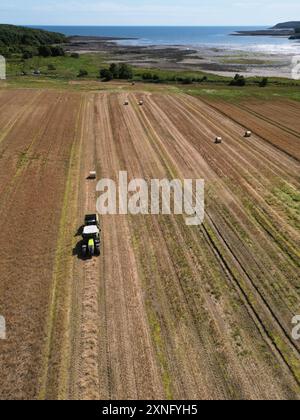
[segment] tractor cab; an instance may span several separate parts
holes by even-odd
[[[99,227],[99,218],[97,214],[92,214],[90,215],[86,215],[85,218],[85,226],[95,226]]]
[[[82,253],[83,257],[92,257],[96,255],[100,255],[100,247],[101,243],[100,236],[100,230],[98,226],[99,225],[86,225],[83,230],[82,236],[83,240],[82,249]],[[97,219],[97,223],[99,224],[99,222]]]

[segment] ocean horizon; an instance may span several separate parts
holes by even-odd
[[[294,53],[300,50],[300,46],[299,42],[287,39],[289,38],[265,36],[231,36],[231,34],[244,30],[250,30],[248,31],[266,29],[271,26],[60,26],[30,25],[31,28],[38,28],[62,33],[68,36],[94,36],[119,38],[118,43],[122,45],[137,46],[176,46],[199,47],[214,47],[262,52],[275,53]]]

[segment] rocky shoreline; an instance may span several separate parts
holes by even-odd
[[[289,37],[295,34],[294,30],[282,29],[268,29],[270,30],[266,30],[246,31],[239,31],[235,33],[232,33],[231,36],[265,36],[284,37]]]
[[[190,71],[199,71],[226,76],[234,76],[237,72],[247,77],[255,76],[262,77],[291,77],[291,66],[292,54],[270,53],[261,53],[242,50],[227,49],[223,47],[208,47],[181,46],[177,45],[171,46],[133,46],[123,45],[118,42],[129,38],[93,37],[76,36],[69,38],[65,48],[67,52],[83,54],[92,53],[101,53],[104,57],[107,63],[117,62],[130,64],[134,66],[146,68],[158,68],[167,70]]]

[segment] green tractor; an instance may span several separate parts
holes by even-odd
[[[82,235],[83,241],[81,250],[83,258],[91,258],[94,256],[100,256],[100,248],[101,244],[100,233],[101,231],[99,225],[99,220],[97,215],[89,215],[85,217],[85,224]]]

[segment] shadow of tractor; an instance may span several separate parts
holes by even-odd
[[[83,256],[82,251],[82,247],[84,243],[85,242],[81,239],[76,245],[73,250],[73,256],[78,258],[80,260],[85,261],[91,259],[91,257],[89,256]],[[75,235],[78,236],[80,235]]]
[[[84,240],[82,239],[82,235],[84,227],[83,225],[81,226],[80,226],[78,230],[74,236],[75,238],[79,238],[80,236],[80,239],[73,250],[72,255],[77,258],[84,261],[91,259],[91,256],[87,255],[88,256],[83,256],[82,251],[82,247],[84,244]]]

